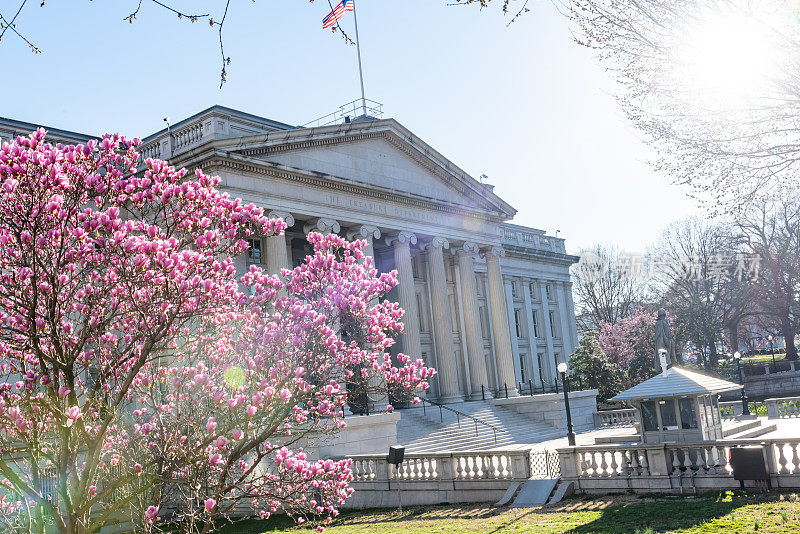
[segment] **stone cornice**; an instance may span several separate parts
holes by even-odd
[[[268,163],[259,163],[231,158],[218,154],[210,154],[207,158],[186,166],[192,171],[198,168],[204,172],[211,173],[211,169],[222,169],[282,179],[311,186],[333,190],[416,207],[438,212],[476,218],[499,224],[503,219],[494,214],[489,214],[465,207],[448,204],[443,201],[434,201],[395,192],[376,187],[368,187],[352,183],[347,183],[345,179],[331,175],[304,172],[298,169],[293,169]]]
[[[580,258],[577,256],[533,248],[522,247],[508,244],[504,244],[503,247],[506,251],[508,256],[517,256],[529,259],[535,259],[541,261],[548,261],[552,263],[570,265],[578,262]]]

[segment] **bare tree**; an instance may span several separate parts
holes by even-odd
[[[655,167],[670,174],[677,183],[688,185],[698,199],[714,210],[730,210],[796,188],[795,182],[800,166],[800,68],[800,28],[797,4],[778,0],[564,0],[567,12],[578,25],[578,42],[597,50],[601,61],[620,83],[618,97],[625,112],[660,154]]]
[[[785,339],[787,359],[796,360],[798,355],[794,343],[794,338],[800,328],[800,195],[796,194],[769,202],[754,205],[738,221],[738,225],[745,236],[751,251],[760,257],[759,294],[759,306],[768,320],[765,326],[774,328]]]
[[[171,12],[179,19],[190,23],[194,23],[202,21],[207,22],[210,27],[217,35],[221,60],[220,89],[227,80],[227,68],[232,59],[225,52],[223,31],[230,7],[231,0],[217,0],[219,5],[217,14],[185,11],[175,7],[176,3],[169,0],[131,0],[126,4],[120,1],[122,12],[126,15],[119,20],[133,24],[143,12],[145,6],[151,6]],[[18,0],[13,11],[6,13],[4,7],[0,12],[0,44],[8,31],[24,42],[34,54],[38,54],[42,52],[39,46],[35,44],[35,39],[30,39],[22,29],[18,28],[17,19],[25,7],[37,3],[26,0]],[[333,33],[338,34],[350,44],[355,44],[337,22],[332,28]],[[39,7],[46,7],[46,0],[41,0]],[[326,1],[333,12],[333,4],[331,0]]]
[[[572,267],[573,290],[578,306],[577,320],[582,331],[596,330],[600,323],[614,323],[632,313],[634,307],[643,301],[647,292],[646,281],[641,278],[635,270],[630,257],[611,247],[597,245],[590,249],[583,250],[580,254],[581,260]]]
[[[695,347],[702,350],[707,365],[715,366],[718,358],[718,347],[727,333],[727,346],[737,348],[739,343],[738,334],[739,324],[753,310],[749,305],[753,297],[752,283],[749,279],[749,269],[742,269],[741,264],[748,265],[742,252],[742,241],[735,228],[722,222],[709,221],[698,218],[690,218],[672,225],[664,232],[653,253],[655,277],[661,288],[663,305],[670,308],[677,317],[678,328]]]

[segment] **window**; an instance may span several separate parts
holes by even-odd
[[[536,311],[533,311],[532,315],[532,319],[534,332],[535,337],[539,338],[541,336],[538,319],[538,315]]]
[[[521,380],[523,383],[527,381],[525,362],[526,356],[525,354],[520,354],[519,357],[520,368]]]
[[[537,356],[537,360],[539,372],[539,376],[543,379],[543,370],[544,372],[543,363],[543,358],[544,354],[542,353],[538,353]]]
[[[519,298],[519,293],[518,284],[516,280],[515,280],[511,282],[512,297],[516,299],[517,298]]]
[[[658,431],[658,423],[657,419],[655,401],[645,401],[641,403],[642,421],[644,431]]]
[[[548,301],[552,301],[552,285],[550,284],[546,284],[545,288],[546,292],[546,297]]]
[[[665,400],[659,401],[662,425],[662,430],[678,430],[677,419],[674,400],[669,400]]]
[[[559,337],[558,332],[555,312],[551,310],[549,311],[550,331],[551,337],[555,338]]]
[[[535,300],[536,298],[536,283],[532,282],[528,284],[529,288],[529,294],[531,299]]]
[[[517,338],[521,338],[524,337],[523,333],[522,324],[521,309],[515,309],[514,311],[515,329]]]
[[[261,239],[247,239],[248,249],[247,253],[248,255],[248,263],[257,264],[262,263],[262,243]]]
[[[697,417],[694,406],[693,400],[688,398],[680,399],[679,404],[681,423],[682,429],[696,429],[698,426]]]

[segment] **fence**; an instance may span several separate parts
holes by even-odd
[[[619,427],[632,426],[638,422],[637,414],[636,410],[632,408],[627,409],[607,410],[599,411],[593,414],[595,426],[599,428],[608,427]]]
[[[730,447],[759,445],[764,447],[770,476],[775,487],[800,488],[800,455],[798,449],[800,438],[765,440],[722,440],[682,444],[670,443],[654,445],[609,445],[565,448],[558,451],[563,480],[575,481],[581,491],[600,493],[622,491],[648,492],[653,491],[682,491],[687,488],[698,489],[721,489],[738,487],[738,482],[733,479],[731,467],[728,460]]]

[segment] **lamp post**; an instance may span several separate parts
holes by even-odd
[[[734,360],[736,361],[738,370],[741,387],[742,413],[743,416],[747,416],[751,415],[748,406],[748,401],[745,390],[744,381],[744,377],[742,372],[741,363],[741,356],[740,352],[736,351],[733,356]]]
[[[560,362],[557,367],[558,372],[561,374],[565,405],[567,424],[567,433],[568,443],[571,447],[576,445],[575,439],[575,435],[571,418],[569,403],[569,398],[568,394],[569,390],[569,381],[566,375],[567,369],[567,364],[564,362]]]

